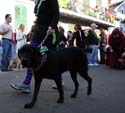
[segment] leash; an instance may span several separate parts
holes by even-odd
[[[47,32],[43,40],[39,46],[37,47],[41,47],[44,43],[48,37],[49,35]]]
[[[55,44],[56,40],[56,36],[54,28],[52,31],[53,41],[52,39],[52,44]],[[50,34],[51,33],[46,33],[46,34],[43,40],[39,46],[37,47],[41,47],[44,43]]]

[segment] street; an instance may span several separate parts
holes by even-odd
[[[43,80],[36,105],[32,108],[27,110],[23,108],[24,104],[30,101],[32,97],[33,93],[34,80],[32,79],[31,85],[31,89],[32,93],[28,94],[26,94],[16,91],[10,87],[10,83],[14,82],[15,83],[20,82],[24,79],[25,75],[25,70],[14,71],[10,72],[0,72],[0,113],[125,113],[125,70],[116,70],[110,69],[110,68],[103,65],[99,65],[99,66],[89,68],[89,74],[93,79],[93,88],[92,95],[88,96],[87,95],[87,82],[84,80],[79,76],[78,75],[79,84],[80,84],[78,96],[76,99],[72,99],[71,100],[70,95],[73,91],[74,86],[68,72],[67,72],[63,74],[63,78],[65,83],[64,86],[65,100],[64,104],[57,104],[56,102],[58,98],[58,94],[57,90],[52,89],[53,81],[47,80]]]

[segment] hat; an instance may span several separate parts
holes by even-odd
[[[97,27],[99,26],[95,24],[97,23],[93,23],[92,22],[91,27]]]

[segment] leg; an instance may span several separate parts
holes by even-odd
[[[33,97],[31,102],[24,105],[24,108],[32,108],[36,102],[37,100],[37,98],[39,91],[42,80],[43,79],[39,76],[41,75],[34,75],[35,80],[35,84]]]
[[[87,80],[88,84],[87,91],[87,95],[90,95],[92,91],[92,79],[89,77],[88,72],[85,72],[81,71],[79,72],[80,76],[86,80]]]
[[[9,44],[7,55],[7,67],[6,67],[8,70],[8,67],[12,58],[12,46],[11,42],[7,43]],[[13,57],[14,60],[15,56],[15,54]],[[12,61],[12,63],[13,63],[13,62]]]
[[[59,79],[55,79],[55,82],[57,86],[57,88],[59,92],[59,100],[58,98],[57,103],[63,103],[64,101],[64,93],[61,81],[61,78],[57,78]]]
[[[32,69],[28,68],[26,74],[26,76],[23,82],[24,84],[29,85],[32,78]],[[39,43],[31,41],[31,46],[32,44],[35,48],[36,47],[40,44]]]
[[[91,67],[93,64],[92,58],[94,53],[93,47],[94,46],[90,45],[89,45],[91,49],[92,47],[92,52],[91,53],[87,53],[87,54],[88,63]]]
[[[2,39],[2,52],[1,65],[1,70],[3,71],[7,71],[7,55],[9,44],[8,45],[8,40],[4,39],[3,41]]]
[[[24,93],[30,93],[30,84],[32,77],[32,69],[27,69],[27,73],[25,78],[23,82],[21,83],[14,83],[16,84],[12,83],[10,85],[13,89],[20,90]]]
[[[32,78],[32,69],[29,69],[28,67],[26,74],[26,76],[23,82],[24,84],[29,85]],[[31,45],[35,47],[36,47],[40,44],[38,42],[32,41],[31,40]]]
[[[53,89],[57,89],[57,85],[54,83],[52,86]],[[61,83],[64,88],[64,82],[62,76],[61,77]]]
[[[93,56],[92,60],[93,58],[93,64],[97,64],[98,56],[98,46],[97,45],[93,45],[93,46],[94,51]]]
[[[70,72],[72,80],[73,80],[75,87],[75,89],[72,95],[71,94],[71,98],[75,98],[77,96],[79,84],[77,80],[77,73],[75,72]]]
[[[32,78],[32,69],[28,68],[26,74],[26,76],[23,82],[24,84],[29,85]]]

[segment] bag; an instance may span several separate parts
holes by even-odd
[[[92,53],[92,49],[93,50],[91,47],[87,46],[85,49],[85,52],[88,53]]]

